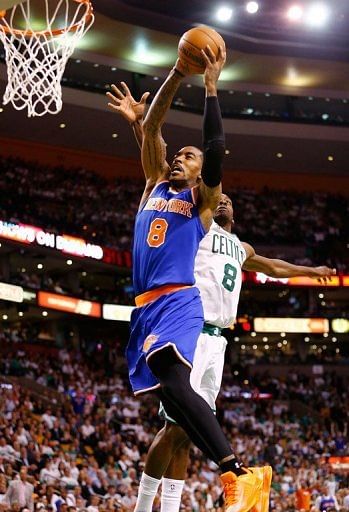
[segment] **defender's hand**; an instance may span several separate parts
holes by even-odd
[[[114,94],[108,92],[106,94],[111,101],[108,105],[109,108],[119,113],[131,124],[142,119],[144,115],[146,101],[150,93],[146,92],[142,95],[141,100],[137,102],[133,97],[128,87],[125,82],[121,82],[121,85],[124,91],[123,93],[115,84],[111,86],[113,90]]]
[[[327,267],[328,266],[320,266],[314,268],[314,273],[313,277],[317,278],[319,282],[325,284],[329,281],[331,281],[332,276],[336,275],[336,269]]]

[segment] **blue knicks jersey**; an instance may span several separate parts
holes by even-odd
[[[166,181],[158,184],[154,189],[137,214],[134,233],[133,260],[133,282],[136,296],[150,290],[164,285],[175,284],[193,285],[195,281],[194,274],[194,262],[199,244],[206,233],[200,219],[198,209],[191,189],[187,189],[178,193],[170,191],[170,183]]]
[[[335,508],[335,501],[333,497],[331,496],[325,496],[327,497],[322,497],[319,508],[321,512],[325,512],[329,509],[331,508]]]

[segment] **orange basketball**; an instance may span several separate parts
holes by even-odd
[[[205,26],[199,26],[201,27],[196,27],[184,33],[179,42],[178,49],[178,56],[183,65],[187,67],[189,73],[202,74],[205,69],[205,62],[200,50],[204,49],[208,44],[216,56],[218,56],[219,48],[221,45],[225,49],[225,43],[222,37],[215,30]]]

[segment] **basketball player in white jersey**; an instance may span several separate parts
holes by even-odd
[[[203,331],[199,336],[191,374],[191,384],[194,390],[203,397],[214,410],[222,379],[225,352],[227,341],[221,334],[222,329],[230,326],[235,322],[242,282],[242,270],[263,272],[272,277],[307,276],[326,280],[337,272],[327,267],[309,267],[294,265],[282,260],[270,259],[257,255],[251,245],[240,241],[238,237],[232,233],[234,223],[232,202],[227,195],[223,194],[216,210],[211,228],[200,243],[195,262],[196,285],[200,291],[204,311],[205,321]],[[165,426],[156,436],[148,452],[146,464],[142,477],[135,512],[150,512],[159,486],[162,481],[161,512],[178,512],[189,458],[190,441],[183,429],[161,410],[166,422]],[[141,144],[142,134],[142,121],[147,93],[143,95],[141,101],[136,103],[127,87],[123,82],[124,93],[113,85],[115,95],[107,94],[111,100],[110,107],[120,113],[132,126],[138,143]],[[261,498],[251,512],[267,512],[269,505],[269,495],[271,471],[265,475],[269,479],[264,483]]]

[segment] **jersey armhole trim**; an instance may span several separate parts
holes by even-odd
[[[145,200],[139,205],[138,212],[136,213],[140,213],[145,205],[147,201],[152,195],[158,186],[164,183],[169,183],[169,180],[163,180],[157,183],[156,183],[152,190]]]
[[[193,202],[195,206],[197,205],[198,191],[199,186],[198,185],[196,186],[191,188],[191,193]]]

